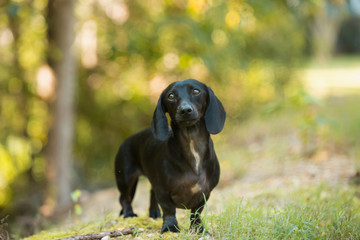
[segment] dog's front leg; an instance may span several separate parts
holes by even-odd
[[[162,227],[161,234],[168,231],[173,232],[180,232],[180,229],[177,222],[176,217],[175,215],[167,216],[164,215],[163,220],[163,225]]]
[[[159,198],[159,203],[162,209],[163,213],[163,225],[161,230],[161,234],[168,231],[173,232],[180,232],[180,229],[177,222],[176,217],[176,209],[172,202],[168,200],[169,201],[161,201]]]

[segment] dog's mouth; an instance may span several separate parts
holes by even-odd
[[[196,118],[197,119],[188,119],[182,120],[184,119],[178,120],[177,119],[177,123],[179,126],[188,127],[189,127],[194,125],[200,120]]]

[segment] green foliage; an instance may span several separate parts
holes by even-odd
[[[14,191],[10,184],[16,180],[18,175],[23,173],[33,166],[37,169],[36,175],[44,175],[44,169],[40,170],[39,165],[35,166],[33,160],[33,156],[39,154],[42,150],[46,142],[48,132],[48,128],[47,124],[49,115],[46,103],[36,96],[36,82],[34,81],[37,70],[43,62],[45,58],[46,42],[46,25],[43,13],[47,1],[37,0],[33,5],[20,1],[8,1],[0,6],[1,15],[0,20],[1,51],[0,70],[0,156],[2,166],[0,172],[0,207],[8,204]],[[42,159],[38,155],[37,160]]]
[[[71,198],[74,204],[75,204],[74,207],[74,211],[77,216],[81,215],[83,212],[81,205],[79,203],[81,195],[81,191],[78,189],[74,191],[71,194]]]
[[[153,109],[161,90],[172,81],[188,78],[195,78],[212,86],[218,96],[222,99],[231,121],[236,122],[251,115],[264,105],[275,100],[279,102],[287,98],[287,91],[294,86],[293,70],[302,56],[304,37],[302,25],[284,1],[263,1],[259,0],[237,1],[144,1],[140,0],[119,2],[110,0],[92,1],[80,0],[75,8],[78,19],[76,41],[78,61],[75,161],[76,187],[96,188],[107,185],[113,185],[112,162],[118,146],[129,135],[150,125]],[[55,97],[53,91],[55,86],[46,63],[48,53],[46,13],[47,0],[35,0],[30,4],[26,1],[8,1],[0,6],[0,29],[1,48],[0,73],[0,156],[4,167],[0,169],[0,206],[8,205],[13,194],[17,194],[11,186],[17,177],[25,172],[36,184],[45,185],[46,162],[44,155],[52,120],[50,105]]]

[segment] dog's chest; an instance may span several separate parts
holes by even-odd
[[[207,146],[208,141],[202,139],[192,138],[185,145],[185,152],[186,152],[184,161],[187,161],[192,167],[194,173],[198,175],[199,175],[202,170],[203,166],[203,161],[207,154],[206,153],[208,149]]]
[[[181,172],[180,170],[177,176],[173,178],[173,187],[171,193],[171,197],[174,203],[180,208],[191,208],[195,207],[199,204],[204,200],[204,194],[207,196],[210,190],[209,187],[207,172],[206,168],[207,164],[205,164],[208,150],[207,145],[208,141],[198,138],[194,137],[190,137],[182,146],[185,154],[179,160],[184,162],[184,167]],[[191,165],[191,169],[187,168]]]
[[[192,159],[193,163],[193,167],[196,173],[199,174],[200,168],[199,170],[200,166],[201,157],[200,153],[196,148],[195,150],[195,145],[193,140],[191,140],[189,146],[190,151],[189,151],[191,156],[189,157]]]
[[[199,174],[199,175],[191,173],[187,173],[178,180],[172,191],[171,197],[174,203],[180,208],[186,208],[190,209],[196,206],[204,200],[204,195],[208,196],[209,188],[206,178],[206,174],[204,173]]]

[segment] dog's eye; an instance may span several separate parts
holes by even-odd
[[[175,99],[175,95],[172,93],[171,92],[168,96],[169,101],[170,100],[174,100]]]
[[[194,95],[198,95],[200,92],[200,90],[198,89],[193,89],[193,91],[192,91]]]

